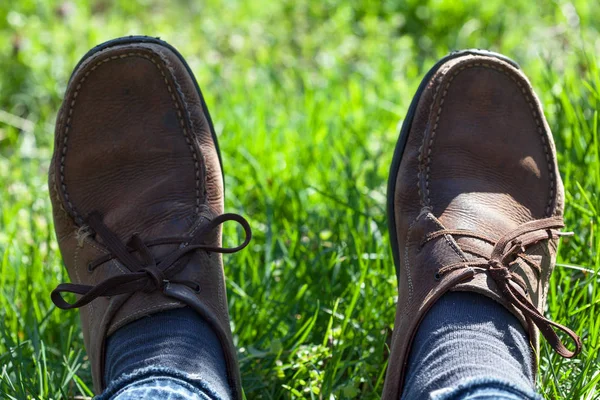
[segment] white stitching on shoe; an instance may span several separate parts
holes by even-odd
[[[417,217],[410,225],[407,231],[406,238],[406,242],[404,254],[404,262],[403,264],[408,286],[408,298],[403,307],[401,314],[405,314],[406,310],[411,302],[414,290],[413,285],[411,274],[410,261],[410,255],[408,250],[409,248],[408,244],[410,241],[412,231],[414,227],[420,219],[424,213],[421,212]]]

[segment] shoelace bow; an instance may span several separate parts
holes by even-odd
[[[167,237],[144,242],[137,234],[133,235],[126,246],[103,222],[100,214],[94,212],[87,218],[87,224],[102,240],[109,253],[88,264],[88,268],[90,272],[105,262],[115,259],[132,272],[108,278],[94,286],[89,285],[66,283],[59,284],[51,294],[51,298],[55,305],[62,309],[71,309],[81,307],[102,296],[111,296],[139,291],[150,292],[162,289],[167,282],[182,284],[199,291],[199,284],[193,281],[172,279],[187,266],[181,259],[186,255],[197,250],[220,253],[233,253],[241,250],[249,244],[252,234],[249,224],[241,215],[229,213],[217,216],[191,236],[183,237]],[[203,243],[205,235],[226,221],[234,221],[239,223],[245,231],[245,241],[235,248],[225,248],[207,245]],[[176,245],[180,247],[160,260],[155,259],[149,248],[158,245]],[[76,302],[70,303],[63,298],[62,293],[71,293],[82,295]],[[132,252],[138,252],[140,259],[133,255]]]
[[[508,301],[522,312],[524,316],[535,324],[553,349],[562,356],[568,358],[574,357],[581,351],[582,345],[580,337],[569,328],[548,319],[541,313],[537,309],[527,297],[528,292],[526,282],[511,269],[511,265],[519,258],[529,265],[539,276],[541,272],[540,266],[524,253],[527,247],[542,241],[573,234],[560,232],[564,225],[561,217],[553,217],[528,222],[508,233],[496,241],[486,236],[467,230],[450,230],[446,229],[430,233],[422,240],[421,247],[431,240],[444,235],[453,235],[480,239],[494,246],[491,255],[484,254],[476,248],[465,244],[461,244],[462,250],[481,258],[470,261],[454,263],[440,268],[436,275],[436,279],[440,279],[442,275],[455,270],[471,268],[473,275],[478,272],[488,272]],[[562,331],[571,338],[575,345],[575,351],[568,350],[552,327]],[[525,295],[520,292],[515,285],[521,288]]]

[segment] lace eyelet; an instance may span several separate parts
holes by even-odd
[[[87,268],[88,272],[92,273],[93,271],[92,264],[91,262],[87,264]]]
[[[437,281],[440,281],[441,280],[441,276],[439,272],[436,272],[434,275],[434,279]]]
[[[198,283],[194,289],[195,294],[196,293],[200,293],[200,289],[201,289],[199,284]]]

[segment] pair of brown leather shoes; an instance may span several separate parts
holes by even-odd
[[[159,39],[129,36],[99,45],[86,55],[72,74],[56,124],[56,139],[49,180],[57,238],[72,284],[60,284],[51,296],[57,306],[64,309],[79,307],[86,347],[91,362],[95,391],[103,391],[104,345],[106,337],[125,324],[152,313],[187,306],[197,311],[210,323],[222,343],[234,399],[242,396],[240,375],[230,330],[221,253],[235,252],[246,246],[252,234],[246,221],[237,214],[223,214],[223,172],[216,137],[208,110],[190,68],[176,50]],[[383,398],[399,399],[413,335],[425,313],[442,294],[450,290],[475,291],[495,299],[512,311],[529,331],[533,345],[538,346],[538,328],[560,354],[570,357],[579,351],[581,344],[575,333],[544,318],[542,311],[562,225],[563,191],[552,139],[536,96],[516,64],[499,55],[480,51],[455,52],[441,61],[427,74],[410,108],[397,145],[389,178],[388,203],[390,232],[399,285],[399,302]],[[220,224],[231,219],[243,225],[247,239],[236,248],[222,249]],[[567,351],[551,327],[565,330],[576,341],[576,351]],[[69,304],[62,296],[65,291],[77,294],[77,301]]]

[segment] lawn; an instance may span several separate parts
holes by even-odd
[[[244,1],[72,0],[5,0],[0,7],[0,399],[64,399],[91,395],[90,367],[85,355],[77,312],[56,310],[48,295],[58,282],[68,281],[55,240],[46,182],[56,116],[70,72],[85,51],[104,40],[130,34],[161,36],[185,55],[203,90],[218,133],[225,168],[226,210],[247,216],[256,235],[248,250],[224,258],[234,339],[238,347],[246,396],[250,399],[347,398],[378,399],[382,390],[386,359],[386,341],[395,316],[396,282],[385,216],[386,179],[399,126],[423,74],[439,58],[451,50],[476,47],[502,52],[519,62],[539,94],[556,141],[561,172],[566,187],[566,225],[576,235],[562,240],[551,285],[547,315],[582,334],[584,352],[573,361],[562,360],[543,342],[538,387],[547,399],[600,399],[600,230],[600,151],[599,146],[600,66],[600,5],[597,1],[453,0],[360,1],[356,0],[262,0]],[[224,233],[226,245],[237,243],[241,233],[229,226]]]

